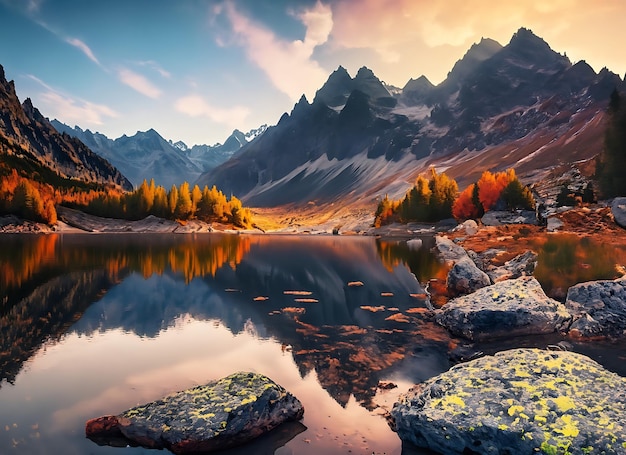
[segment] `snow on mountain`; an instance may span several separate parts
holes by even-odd
[[[156,184],[168,188],[174,184],[179,185],[184,181],[193,182],[203,171],[183,153],[153,129],[143,132],[138,131],[134,136],[125,135],[113,140],[100,133],[94,133],[89,130],[83,130],[78,127],[72,128],[56,120],[52,120],[52,124],[60,131],[77,138],[83,142],[95,152],[109,161],[116,167],[137,187],[144,180],[154,179]]]
[[[446,170],[463,186],[474,181],[486,169],[497,171],[513,166],[524,180],[590,158],[601,151],[603,139],[603,119],[609,95],[614,88],[625,89],[624,80],[606,69],[597,74],[584,62],[572,64],[567,57],[552,50],[548,43],[522,27],[505,47],[487,38],[474,45],[454,66],[445,81],[435,86],[423,76],[409,81],[402,90],[386,86],[368,68],[361,68],[353,79],[342,66],[330,75],[311,103],[303,96],[290,113],[283,114],[278,123],[244,146],[227,161],[202,175],[197,182],[216,184],[225,192],[235,194],[250,205],[304,204],[315,203],[371,204],[386,193],[394,194],[409,187],[416,176],[433,166]]]

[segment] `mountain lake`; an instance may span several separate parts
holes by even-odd
[[[240,371],[264,373],[298,397],[306,408],[302,423],[288,424],[248,445],[222,454],[416,454],[431,453],[403,446],[384,418],[401,392],[450,368],[449,349],[464,343],[451,337],[428,316],[427,283],[445,278],[445,269],[430,251],[435,239],[426,236],[420,249],[410,249],[403,240],[383,240],[370,237],[205,234],[188,235],[130,234],[89,234],[0,235],[0,454],[152,454],[155,450],[99,446],[85,437],[85,422],[90,418],[121,412],[136,405]],[[569,341],[572,350],[586,354],[624,377],[624,344],[582,344]],[[556,336],[511,339],[472,347],[486,353],[521,346],[544,347],[562,340]]]

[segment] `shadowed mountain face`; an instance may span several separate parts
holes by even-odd
[[[66,134],[60,133],[41,114],[32,104],[31,99],[26,99],[22,105],[16,95],[13,81],[9,82],[5,79],[4,70],[0,65],[0,160],[9,163],[9,167],[14,167],[23,170],[28,175],[39,174],[45,180],[44,174],[58,176],[69,179],[76,179],[89,183],[116,185],[130,190],[133,186],[119,171],[103,158],[93,152],[80,141]]]
[[[447,172],[458,180],[461,188],[475,180],[484,169],[503,170],[513,166],[522,178],[529,180],[556,168],[591,158],[602,150],[603,118],[609,95],[614,88],[626,88],[620,77],[605,69],[597,74],[585,62],[571,63],[568,58],[552,50],[546,42],[522,27],[505,47],[487,38],[470,48],[464,57],[455,64],[445,81],[435,87],[423,76],[409,81],[404,88],[390,91],[368,68],[361,68],[353,79],[342,66],[333,72],[310,104],[304,97],[258,140],[244,146],[233,158],[200,177],[198,183],[215,183],[227,193],[233,193],[252,206],[341,202],[346,205],[370,205],[383,194],[398,197],[412,184],[415,177],[430,166],[445,166]]]

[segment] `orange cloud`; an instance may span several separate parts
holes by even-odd
[[[409,78],[425,74],[436,83],[441,81],[454,64],[473,43],[480,41],[481,37],[489,37],[505,45],[517,29],[525,26],[544,39],[558,52],[566,52],[573,61],[584,59],[598,71],[603,65],[623,75],[626,66],[620,44],[626,40],[626,29],[622,24],[626,11],[626,1],[610,0],[591,4],[582,0],[557,0],[549,2],[542,0],[528,0],[521,2],[494,2],[490,0],[343,0],[333,6],[333,27],[330,43],[335,49],[367,49],[376,53],[379,66],[373,66],[375,73],[387,81],[403,84]],[[412,67],[413,73],[406,72]]]

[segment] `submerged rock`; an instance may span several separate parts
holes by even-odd
[[[538,281],[533,277],[522,277],[517,279],[504,281],[482,288],[471,294],[453,299],[446,303],[436,315],[437,322],[447,328],[451,333],[473,340],[481,340],[522,335],[550,333],[567,328],[571,318],[564,305],[546,296]]]
[[[604,280],[582,283],[570,287],[568,291],[565,306],[575,318],[570,328],[570,335],[582,337],[601,337],[620,338],[626,336],[626,276],[616,280]]]
[[[445,454],[531,454],[535,453],[556,454],[561,453],[582,454],[589,453],[626,454],[626,379],[608,371],[591,359],[577,353],[546,351],[535,349],[514,349],[461,364],[411,390],[394,405],[391,414],[396,431],[402,440]]]
[[[158,449],[166,448],[177,454],[208,452],[242,444],[270,431],[284,422],[302,419],[304,410],[300,401],[266,376],[254,373],[240,372],[210,383],[175,393],[156,401],[130,409],[116,416],[106,416],[90,420],[86,423],[86,436],[100,444],[119,445],[119,440],[126,440],[129,444]]]

